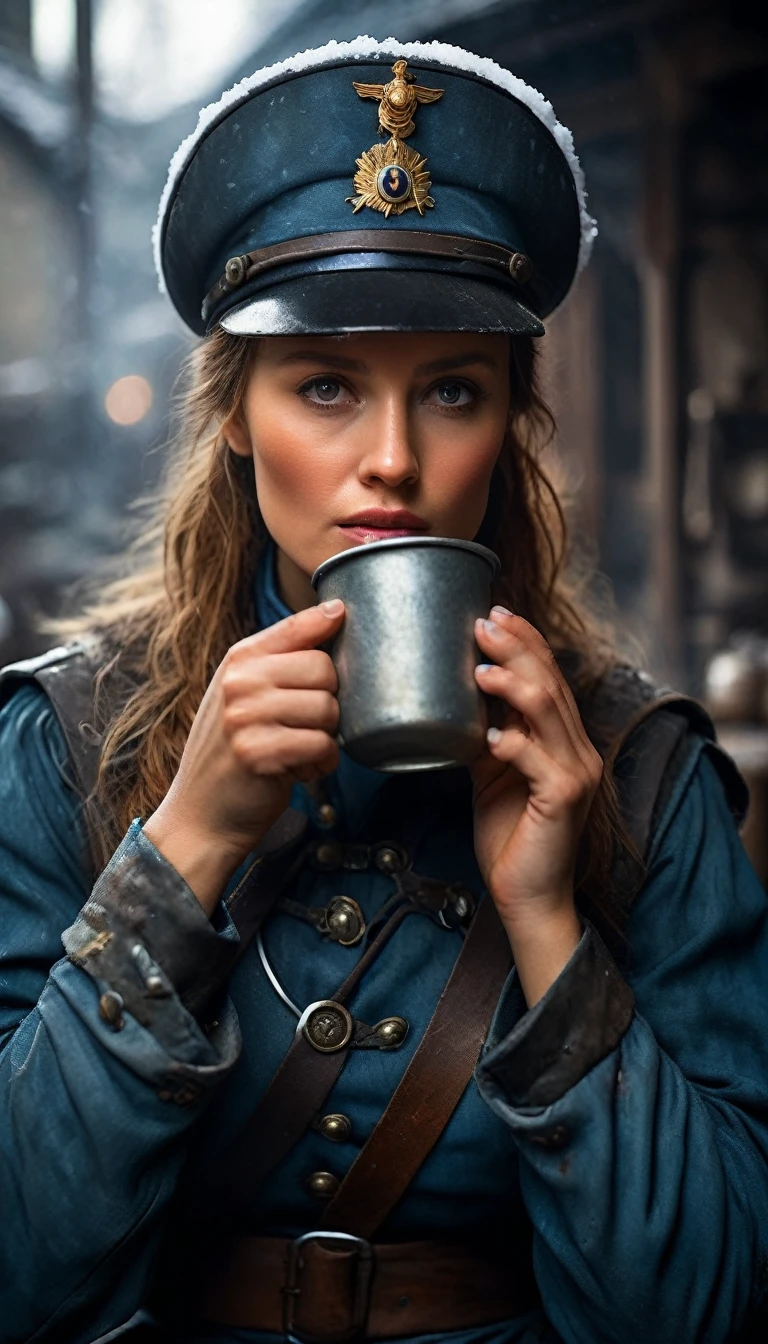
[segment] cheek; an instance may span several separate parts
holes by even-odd
[[[503,423],[488,433],[471,434],[436,446],[436,451],[430,454],[428,469],[422,473],[425,493],[433,502],[434,510],[441,515],[442,530],[445,534],[471,539],[478,530],[486,510],[489,487],[494,467],[499,455],[504,429]]]
[[[345,468],[338,455],[331,452],[320,436],[307,435],[306,417],[294,416],[291,401],[274,399],[274,409],[247,414],[253,447],[254,467],[258,502],[266,527],[281,549],[300,560],[303,546],[323,515],[325,502],[331,499],[338,488],[338,481]]]

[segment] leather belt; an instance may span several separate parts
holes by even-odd
[[[209,1277],[198,1309],[205,1320],[229,1327],[279,1333],[302,1344],[349,1344],[358,1341],[444,1333],[510,1319],[541,1305],[532,1271],[529,1245],[524,1256],[505,1246],[503,1262],[497,1249],[484,1252],[464,1245],[433,1241],[376,1245],[350,1234],[316,1231],[294,1241],[269,1237],[238,1237],[226,1249],[223,1268]]]
[[[210,289],[203,302],[201,313],[205,322],[220,300],[244,284],[276,266],[326,256],[361,252],[407,254],[479,264],[490,267],[521,286],[527,284],[533,273],[532,263],[527,255],[490,242],[454,235],[402,229],[357,229],[302,237],[270,245],[231,258],[227,263],[224,274]]]

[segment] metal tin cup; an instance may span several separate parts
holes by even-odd
[[[355,761],[383,772],[404,772],[445,768],[470,762],[477,756],[485,740],[487,717],[485,701],[473,674],[480,655],[474,637],[474,620],[489,613],[491,583],[500,566],[496,555],[479,544],[447,538],[408,537],[365,544],[342,552],[321,563],[311,580],[320,601],[342,598],[347,615],[330,651],[339,677],[340,744]]]

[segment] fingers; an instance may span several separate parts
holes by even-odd
[[[551,688],[545,684],[529,680],[515,670],[495,665],[482,665],[476,669],[476,678],[482,690],[501,699],[511,708],[514,715],[523,719],[546,745],[546,749],[553,759],[568,763],[577,753],[570,726],[565,720],[561,706]]]
[[[337,675],[329,655],[318,646],[337,633],[345,614],[342,602],[332,602],[304,610],[232,646],[217,672],[223,731],[235,759],[252,774],[267,776],[288,775],[305,783],[337,768],[339,756],[335,736],[338,728]]]
[[[491,618],[504,629],[516,635],[535,656],[539,657],[555,678],[558,684],[576,725],[581,728],[581,719],[577,705],[569,684],[563,675],[553,652],[543,635],[532,625],[522,617],[516,616],[506,608],[497,605],[492,608]]]
[[[477,621],[475,633],[479,648],[494,659],[495,668],[478,670],[477,683],[489,693],[499,697],[521,714],[555,759],[565,760],[575,752],[587,769],[597,768],[600,759],[587,735],[571,692],[546,641],[529,623],[499,607],[493,607],[490,621]]]
[[[503,730],[490,728],[488,735],[488,748],[495,759],[514,765],[530,784],[539,787],[545,785],[552,774],[553,762],[541,745],[529,736],[520,727],[514,726]]]
[[[525,778],[542,814],[553,816],[566,811],[576,809],[590,801],[597,784],[583,769],[575,770],[569,769],[552,759],[542,746],[518,727],[511,727],[504,730],[490,728],[488,736],[488,748],[494,758],[515,767]]]
[[[262,694],[267,688],[297,689],[336,692],[338,685],[336,670],[329,655],[320,649],[311,649],[265,656],[253,649],[236,646],[227,655],[222,673],[222,680],[225,696],[234,698],[240,695]]]
[[[328,690],[285,689],[280,687],[269,687],[262,692],[259,701],[258,720],[265,725],[276,724],[289,728],[305,728],[318,729],[334,735],[338,729],[339,707],[336,697]],[[228,711],[227,719],[230,731],[235,732],[239,729],[254,722],[253,706],[248,699],[234,700]]]
[[[254,725],[233,734],[231,744],[240,763],[260,775],[279,775],[287,773],[305,781],[331,772],[338,767],[339,753],[336,741],[323,730],[310,728],[295,728],[276,723],[269,725]]]
[[[334,599],[295,613],[271,626],[240,641],[230,652],[241,650],[248,653],[253,652],[259,655],[288,653],[317,647],[336,634],[342,622],[345,612],[344,605],[340,599]]]
[[[498,606],[491,609],[490,621],[479,623],[480,633],[488,635],[494,643],[496,654],[495,661],[510,667],[513,657],[519,672],[544,681],[569,710],[569,717],[579,720],[578,711],[570,689],[561,672],[551,648],[544,638],[530,623]]]
[[[287,689],[298,689],[336,692],[338,688],[338,680],[336,670],[330,656],[322,650],[313,649],[289,654],[276,654],[261,660],[264,677],[271,685]]]

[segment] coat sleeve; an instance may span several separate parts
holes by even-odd
[[[588,927],[573,958],[540,1004],[529,1014],[518,1001],[518,1020],[483,1057],[477,1080],[488,1105],[508,1123],[519,1150],[523,1196],[534,1228],[534,1263],[546,1313],[566,1344],[650,1338],[657,1344],[716,1344],[735,1339],[751,1312],[763,1303],[768,1269],[768,902],[736,832],[715,770],[702,741],[667,808],[645,886],[635,902],[628,932],[628,968],[623,977],[593,929]]]
[[[0,1338],[3,1344],[32,1341],[86,1342],[128,1319],[141,1302],[152,1269],[164,1212],[176,1185],[189,1133],[213,1088],[230,1073],[239,1053],[239,1030],[231,1004],[216,1005],[219,1022],[204,1030],[215,985],[210,964],[223,982],[238,939],[222,907],[211,923],[181,878],[134,826],[91,894],[81,859],[83,841],[78,802],[65,783],[65,747],[47,699],[35,686],[17,691],[0,715],[0,1229]],[[64,931],[71,956],[61,956]],[[201,983],[200,957],[208,963]]]

